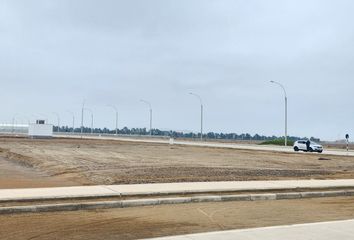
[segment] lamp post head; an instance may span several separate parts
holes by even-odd
[[[273,81],[269,81],[272,83],[278,85],[282,88],[284,92],[285,98],[287,98],[287,93],[285,88],[281,83],[271,80]]]
[[[152,106],[150,102],[143,99],[140,99],[140,101],[148,105],[151,110],[152,108]]]
[[[113,109],[117,112],[118,112],[118,110],[116,106],[109,104],[107,105],[106,106]]]
[[[200,100],[200,104],[203,105],[202,99],[198,94],[191,92],[189,92],[189,94],[194,96],[198,98]]]

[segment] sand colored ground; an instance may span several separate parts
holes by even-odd
[[[138,239],[152,237],[234,229],[293,224],[350,219],[354,219],[354,197],[346,197],[342,198],[330,198],[249,202],[235,202],[171,205],[164,205],[160,206],[102,210],[98,211],[84,211],[28,214],[0,215],[0,239],[5,240],[30,239],[35,240],[70,239],[84,240],[103,239],[107,240],[120,239]]]
[[[38,187],[50,187],[71,186],[80,184],[58,176],[51,176],[40,170],[28,167],[22,165],[2,157],[0,157],[0,188],[9,188],[7,189],[15,188]]]
[[[251,180],[284,179],[315,179],[354,178],[354,157],[338,156],[329,156],[317,154],[269,152],[216,148],[185,146],[145,143],[137,143],[117,141],[98,140],[62,139],[34,140],[23,138],[0,138],[0,165],[6,166],[8,170],[0,169],[0,187],[4,188],[10,184],[3,182],[9,179],[5,172],[11,170],[11,166],[25,169],[17,172],[21,176],[25,172],[33,174],[33,179],[42,178],[42,185],[51,177],[54,182],[62,182],[64,186],[72,185],[139,183],[198,181]],[[32,176],[27,174],[30,179],[22,187],[31,187],[30,180]],[[12,176],[16,176],[15,170]]]

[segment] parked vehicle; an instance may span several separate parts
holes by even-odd
[[[322,153],[323,151],[323,146],[319,144],[312,141],[304,140],[299,140],[295,142],[293,147],[294,149],[294,151],[314,152]]]

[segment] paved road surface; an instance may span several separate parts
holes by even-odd
[[[251,229],[216,232],[169,237],[155,238],[153,240],[229,240],[286,240],[338,240],[336,239],[345,240],[354,240],[354,220],[347,220],[345,221],[340,221],[317,223],[294,225],[271,227]]]

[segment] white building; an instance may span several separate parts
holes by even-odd
[[[36,123],[30,124],[29,125],[28,132],[28,136],[32,138],[49,138],[53,137],[53,125],[51,124],[46,124],[44,120],[37,120]]]

